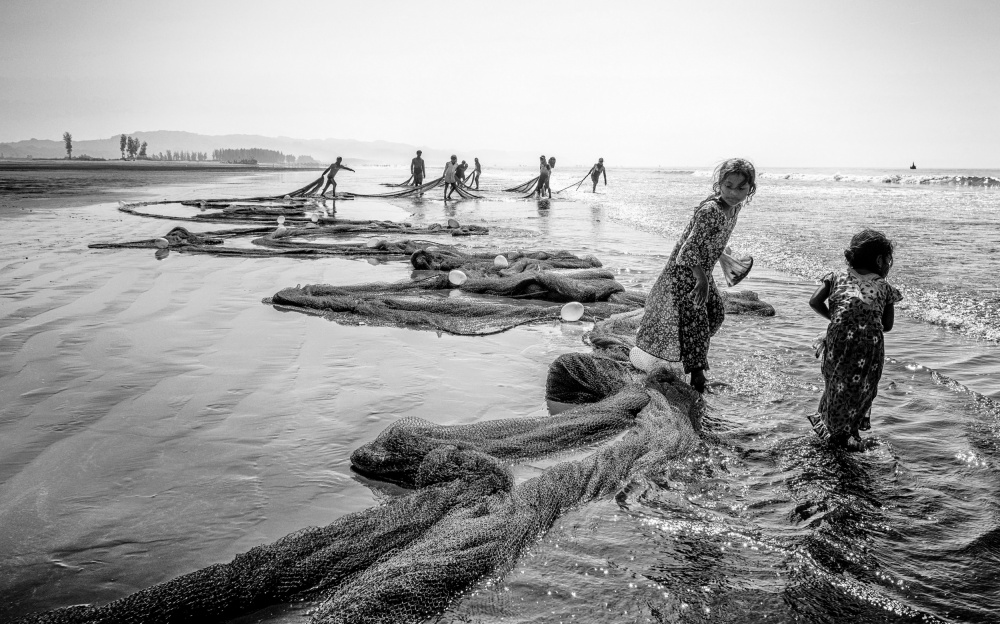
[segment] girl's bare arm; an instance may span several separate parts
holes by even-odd
[[[830,283],[824,282],[813,294],[809,302],[810,306],[819,314],[825,318],[831,321],[831,314],[826,302],[830,294]]]
[[[882,324],[884,332],[890,332],[894,325],[894,304],[890,303],[884,307],[882,315]]]

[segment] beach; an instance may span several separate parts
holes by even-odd
[[[562,517],[503,579],[488,579],[441,614],[445,622],[676,621],[745,622],[854,617],[862,621],[981,621],[1000,608],[995,486],[1000,449],[1000,327],[995,306],[1000,191],[989,185],[874,180],[883,173],[809,172],[813,179],[774,169],[761,176],[757,196],[742,216],[732,243],[757,259],[752,274],[742,285],[776,307],[774,318],[731,316],[711,345],[712,377],[727,384],[708,396],[708,418],[698,451],[670,466],[671,479],[620,505],[611,499],[586,504]],[[310,526],[322,526],[405,493],[399,487],[371,481],[350,470],[350,454],[393,422],[411,416],[446,425],[546,415],[545,380],[549,365],[560,354],[584,350],[589,323],[545,322],[482,338],[391,327],[350,326],[265,305],[262,300],[296,283],[341,285],[408,280],[409,263],[358,259],[229,257],[136,249],[95,250],[88,244],[156,238],[178,223],[124,214],[118,203],[278,195],[309,183],[316,171],[52,171],[0,172],[7,193],[0,202],[0,555],[0,620],[81,603],[100,604],[213,564]],[[460,241],[471,247],[562,250],[598,257],[626,289],[649,291],[691,211],[712,185],[706,167],[618,170],[609,163],[609,184],[590,194],[589,182],[548,204],[504,195],[499,189],[531,179],[532,168],[485,169],[484,199],[443,203],[438,190],[422,199],[336,201],[337,218],[486,225],[491,234]],[[806,305],[820,274],[840,267],[844,242],[862,224],[883,227],[900,242],[894,275],[907,297],[886,343],[887,363],[873,413],[874,449],[846,459],[819,446],[805,419],[819,400],[823,380],[809,344],[826,325]],[[338,175],[338,189],[377,193],[408,176],[403,168],[360,168]],[[309,605],[288,605],[258,615],[253,621],[305,621]],[[557,460],[545,457],[516,467],[518,480],[539,474]],[[587,167],[556,169],[555,189],[580,179]]]

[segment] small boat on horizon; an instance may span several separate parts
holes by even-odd
[[[911,164],[911,166],[909,167],[911,170],[915,170],[916,169],[915,162],[914,160]]]

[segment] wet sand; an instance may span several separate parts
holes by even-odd
[[[536,325],[481,339],[391,328],[341,326],[320,318],[279,311],[260,302],[282,288],[301,283],[345,284],[408,279],[410,270],[405,262],[378,264],[346,259],[228,258],[172,252],[160,262],[149,249],[90,250],[87,244],[158,237],[175,224],[120,213],[117,202],[72,207],[110,193],[143,197],[249,196],[299,187],[315,173],[288,172],[221,180],[192,179],[92,190],[83,196],[39,198],[30,210],[7,210],[0,240],[0,520],[0,594],[14,597],[0,611],[12,615],[83,602],[101,603],[210,564],[228,561],[239,552],[377,503],[383,487],[351,472],[348,456],[398,417],[415,416],[446,424],[545,414],[544,385],[548,366],[558,353],[579,350],[587,323]],[[466,223],[490,223],[519,246],[552,249],[554,240],[583,242],[577,253],[601,253],[583,241],[608,241],[602,221],[535,208],[533,203],[444,203],[436,199],[392,205],[376,200],[337,202],[338,217],[430,222],[455,217]],[[464,239],[461,244],[490,245],[494,240]],[[208,223],[191,229],[202,231],[229,227]]]

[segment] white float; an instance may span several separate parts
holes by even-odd
[[[371,248],[377,248],[381,246],[388,241],[386,239],[378,238],[371,238],[366,241],[366,247]]]
[[[456,269],[449,272],[448,277],[450,283],[454,285],[459,286],[465,283],[468,278],[466,274],[459,270]]]
[[[448,228],[452,228],[452,229],[461,227],[459,222],[455,219],[453,218],[449,218],[447,224],[448,224]]]
[[[566,304],[562,307],[560,314],[563,320],[569,322],[575,322],[580,320],[584,316],[585,309],[582,303],[573,301]]]
[[[318,222],[319,218],[317,214],[312,214],[310,218],[311,222],[316,223]]]
[[[285,220],[285,217],[283,216],[278,216],[277,218],[277,222],[279,226],[284,224]]]
[[[169,241],[164,238],[158,238],[154,240],[154,244],[157,248],[162,249],[169,247]]]
[[[494,266],[500,268],[506,268],[510,265],[506,257],[502,255],[497,255],[494,259]]]

